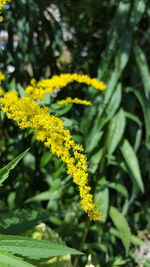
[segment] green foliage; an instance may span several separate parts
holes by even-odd
[[[110,157],[113,153],[117,147],[121,140],[125,129],[126,120],[124,111],[121,109],[120,109],[113,118],[110,122],[109,127],[108,135],[107,139],[107,143],[108,149],[107,147],[108,153],[108,157]]]
[[[118,230],[119,234],[120,237],[122,241],[126,251],[126,254],[128,254],[130,243],[130,239],[131,233],[130,228],[125,218],[115,207],[111,206],[110,209],[109,213],[112,220]]]
[[[50,257],[66,255],[73,254],[84,254],[76,250],[62,245],[61,245],[42,240],[35,240],[31,238],[12,235],[0,235],[0,266],[11,266],[15,267],[18,263],[20,267],[21,266],[36,266],[25,262],[19,258],[12,255],[11,253],[19,255],[32,259],[50,258]],[[0,230],[5,232],[9,234],[13,232],[21,233],[33,228],[41,219],[46,219],[47,217],[43,214],[39,212],[32,210],[29,215],[29,210],[21,210],[23,211],[8,212],[1,216],[3,220],[0,226]],[[14,169],[18,163],[27,153],[30,150],[28,149],[13,160],[6,166],[0,170],[1,179],[1,183],[8,178],[10,170]]]
[[[1,250],[11,252],[11,253],[19,255],[33,259],[49,258],[50,257],[63,255],[70,254],[82,254],[82,253],[70,248],[57,244],[42,240],[36,240],[26,237],[15,236],[7,235],[0,235],[0,248]]]
[[[8,178],[9,174],[10,171],[15,168],[18,163],[25,155],[29,150],[28,148],[26,151],[25,151],[16,158],[9,163],[4,167],[0,169],[0,184],[1,186],[3,182]]]
[[[144,189],[142,178],[140,172],[139,165],[135,154],[133,149],[127,140],[124,140],[124,141],[121,147],[121,151],[128,170],[129,176],[130,174],[131,179],[133,179],[133,183],[135,183],[134,187],[136,191],[140,188],[143,193]]]
[[[50,215],[46,212],[42,210],[38,210],[32,209],[33,210],[27,209],[18,209],[16,210],[11,211],[5,212],[7,211],[0,212],[1,221],[0,222],[0,232],[3,234],[19,234],[23,233],[32,228],[41,222],[47,220],[47,219],[49,216]]]
[[[13,255],[5,251],[0,251],[0,266],[3,267],[18,267],[16,266],[25,267],[31,267],[36,265],[33,265],[24,261],[20,258]]]
[[[72,263],[74,267],[85,267],[90,254],[91,258],[90,263],[97,267],[128,266],[135,266],[143,262],[143,266],[149,266],[149,262],[138,252],[141,261],[137,262],[135,251],[137,247],[149,249],[146,239],[149,233],[150,222],[149,218],[150,212],[149,204],[150,150],[150,73],[149,65],[150,25],[150,4],[148,0],[135,0],[131,1],[117,0],[102,1],[94,0],[60,1],[45,0],[39,1],[13,0],[8,10],[3,11],[4,21],[1,25],[1,29],[8,31],[8,41],[3,41],[2,45],[4,49],[0,53],[0,67],[7,75],[8,81],[3,85],[7,91],[17,89],[22,97],[24,93],[24,88],[32,77],[37,79],[46,78],[54,74],[69,72],[85,73],[103,80],[107,85],[107,90],[101,93],[88,86],[72,84],[50,97],[48,95],[41,104],[50,107],[51,113],[62,118],[66,128],[70,130],[75,140],[84,146],[88,161],[90,181],[97,204],[103,216],[103,222],[92,222],[87,219],[79,205],[79,199],[76,188],[72,183],[72,178],[66,174],[66,167],[41,144],[36,142],[31,131],[21,132],[15,124],[7,119],[1,113],[0,130],[0,142],[1,166],[4,166],[28,147],[31,147],[30,151],[9,175],[0,191],[1,195],[0,208],[1,221],[0,226],[1,233],[14,235],[21,234],[30,229],[43,220],[61,236],[68,246],[84,252],[83,257],[72,256]],[[58,100],[67,96],[84,98],[94,103],[89,107],[71,105],[65,106],[51,105],[52,100]],[[18,44],[13,46],[13,35],[19,36]],[[139,234],[144,228],[148,231],[141,240]],[[12,65],[15,69],[13,73],[9,73],[7,66]],[[46,266],[54,266],[52,262]],[[40,266],[40,262],[35,265]]]

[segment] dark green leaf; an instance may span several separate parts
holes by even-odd
[[[28,153],[29,149],[26,150],[21,154],[9,163],[4,167],[0,169],[0,185],[8,178],[9,174],[10,171],[16,167],[16,166],[23,157]]]
[[[31,229],[35,226],[41,222],[46,220],[48,217],[49,215],[50,214],[44,211],[33,210],[25,209],[21,209],[23,210],[18,210],[0,213],[0,219],[1,217],[0,226],[0,232],[3,234],[19,234]]]

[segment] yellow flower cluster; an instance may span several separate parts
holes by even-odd
[[[98,80],[94,78],[90,78],[90,77],[86,75],[82,75],[75,73],[73,74],[67,74],[55,75],[50,79],[44,79],[36,83],[36,82],[33,78],[31,81],[31,85],[27,86],[26,89],[26,93],[29,97],[30,96],[35,99],[43,100],[45,94],[49,93],[53,93],[55,88],[57,88],[57,90],[59,90],[67,85],[72,82],[84,83],[92,86],[98,90],[102,90],[106,89],[106,85],[101,81],[98,81]]]
[[[0,82],[4,80],[5,79],[5,75],[1,72],[0,73]]]
[[[90,192],[91,188],[88,184],[88,177],[86,159],[86,155],[82,154],[83,150],[82,146],[76,144],[72,138],[69,130],[64,129],[63,122],[58,118],[48,113],[48,109],[40,107],[32,98],[27,96],[21,99],[15,91],[10,91],[12,92],[5,93],[1,99],[0,97],[0,103],[2,107],[3,112],[5,112],[8,118],[15,120],[21,129],[28,128],[32,128],[36,135],[36,139],[43,142],[45,146],[49,148],[52,154],[53,154],[60,158],[67,166],[67,173],[72,175],[74,183],[78,185],[79,189],[80,197],[81,201],[81,205],[90,218],[94,220],[101,220],[101,216],[97,210],[97,206],[94,204],[92,195]]]
[[[7,3],[11,1],[12,0],[0,0],[0,11],[3,7],[3,6],[7,4]]]
[[[76,97],[77,98],[72,99],[71,97],[67,97],[67,98],[56,102],[56,104],[61,105],[67,105],[71,103],[79,104],[88,105],[92,105],[92,103],[91,102],[86,100],[82,100]]]
[[[0,84],[1,86],[1,80],[2,82],[5,78],[4,74],[1,72],[0,73]],[[4,92],[2,88],[0,87],[0,97],[3,96]]]

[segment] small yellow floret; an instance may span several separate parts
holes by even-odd
[[[0,88],[0,96],[3,96],[4,94],[4,92],[2,88]]]
[[[0,82],[4,80],[5,79],[5,75],[1,72],[0,73]]]
[[[81,205],[90,218],[94,220],[99,220],[102,218],[99,214],[97,206],[94,204],[92,195],[90,192],[91,189],[88,185],[87,161],[85,155],[81,153],[83,150],[82,146],[76,144],[71,135],[69,131],[64,129],[63,122],[58,118],[52,115],[47,112],[47,108],[43,108],[38,105],[32,98],[27,96],[21,99],[15,91],[10,91],[12,92],[5,93],[1,99],[0,97],[0,104],[2,105],[2,109],[6,114],[9,119],[13,119],[18,123],[19,127],[23,129],[28,128],[32,128],[36,136],[36,139],[43,142],[45,146],[49,148],[52,154],[56,155],[62,161],[67,164],[67,173],[72,175],[74,183],[78,185],[79,188]]]
[[[91,105],[93,104],[89,101],[80,99],[76,97],[77,98],[72,99],[71,97],[67,97],[67,98],[56,102],[56,104],[61,105],[67,105],[71,103],[80,104],[87,105]]]
[[[101,81],[98,81],[98,80],[94,78],[90,78],[90,77],[86,75],[82,75],[76,73],[72,74],[64,74],[51,76],[53,77],[49,79],[44,79],[36,83],[34,79],[34,84],[32,81],[31,85],[27,86],[25,90],[27,95],[28,95],[35,99],[43,100],[45,94],[50,93],[50,94],[54,93],[54,89],[57,88],[57,90],[59,90],[64,87],[65,87],[70,83],[75,82],[82,83],[93,86],[95,88],[98,90],[104,90],[106,89],[106,85]]]
[[[0,0],[0,11],[3,7],[3,6],[7,4],[7,3],[11,1],[12,0]]]

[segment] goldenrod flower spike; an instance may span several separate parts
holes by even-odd
[[[49,148],[52,154],[53,154],[60,158],[67,166],[67,173],[72,175],[74,183],[78,185],[80,194],[81,204],[84,210],[92,220],[101,220],[101,217],[97,210],[97,207],[94,203],[92,194],[90,193],[91,189],[88,185],[88,177],[86,160],[86,156],[82,152],[83,150],[82,146],[76,144],[74,140],[73,140],[69,131],[64,129],[63,122],[58,118],[48,113],[48,109],[40,107],[34,100],[30,97],[19,98],[17,92],[13,91],[4,94],[2,99],[0,97],[0,104],[2,105],[2,109],[6,114],[8,118],[15,120],[21,129],[28,128],[32,128],[36,135],[36,139],[43,142],[45,146]]]
[[[90,77],[86,75],[82,75],[74,73],[75,74],[67,74],[55,75],[50,79],[44,79],[36,83],[37,82],[33,79],[31,82],[31,85],[27,86],[25,90],[27,95],[28,95],[34,98],[35,99],[43,100],[45,94],[49,93],[53,93],[55,88],[57,88],[57,90],[59,90],[67,85],[72,82],[84,83],[92,86],[98,90],[102,90],[106,89],[106,85],[101,81],[98,81],[98,80],[94,78],[90,78]]]
[[[76,97],[77,98],[72,99],[71,97],[67,97],[66,99],[60,100],[55,103],[55,104],[62,105],[67,105],[71,103],[79,104],[86,105],[92,105],[92,103],[91,102],[86,100],[82,100]]]
[[[0,12],[4,5],[5,5],[11,1],[12,0],[0,0]]]

